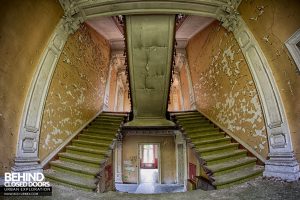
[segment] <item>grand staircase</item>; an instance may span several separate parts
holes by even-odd
[[[227,135],[201,114],[197,111],[193,111],[189,112],[182,112],[172,113],[171,115],[173,119],[181,129],[186,139],[192,147],[196,156],[200,162],[201,167],[197,187],[201,189],[220,189],[249,180],[261,175],[263,171],[263,167],[256,164],[258,158],[247,156],[247,150],[238,148],[242,146],[241,145],[233,141],[233,139]]]
[[[76,138],[71,141],[71,144],[66,146],[66,151],[58,154],[58,159],[50,162],[51,169],[44,170],[45,177],[51,182],[55,182],[61,184],[89,191],[99,190],[99,183],[105,176],[104,170],[107,165],[112,162],[111,156],[114,142],[119,135],[120,128],[124,121],[127,114],[102,113],[85,128]]]

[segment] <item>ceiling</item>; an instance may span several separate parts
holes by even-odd
[[[116,21],[113,17],[99,17],[87,21],[86,23],[96,30],[100,34],[106,38],[109,42],[112,50],[124,50],[125,45],[124,44],[124,37],[121,30]],[[214,18],[205,17],[199,16],[187,16],[177,29],[176,33],[177,49],[184,49],[187,44],[189,39],[202,30],[215,20]]]

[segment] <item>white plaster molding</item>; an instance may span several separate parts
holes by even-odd
[[[184,51],[185,52],[177,53],[177,55],[180,59],[182,64],[185,68],[187,76],[189,92],[190,109],[193,110],[197,109],[196,108],[196,104],[194,95],[194,91],[192,82],[191,75],[189,67],[188,61],[186,57],[186,52]]]
[[[115,168],[114,166],[115,170],[115,183],[123,183],[122,176],[122,161],[123,163],[122,156],[123,150],[122,145],[122,141],[118,141],[116,142],[115,151]]]
[[[257,41],[240,16],[239,19],[239,26],[234,30],[234,34],[244,55],[258,92],[264,115],[266,127],[268,135],[269,149],[269,158],[266,162],[264,176],[274,176],[289,180],[297,180],[299,177],[299,165],[295,157],[291,141],[291,137],[287,119],[281,97],[271,70],[266,58]]]
[[[48,45],[43,54],[38,65],[29,90],[23,112],[22,120],[19,132],[19,135],[16,152],[15,164],[12,168],[12,171],[41,171],[41,167],[39,163],[38,155],[39,135],[40,135],[41,123],[45,101],[47,97],[48,91],[54,71],[60,55],[63,49],[65,43],[68,37],[68,32],[65,31],[65,20],[61,19],[49,40]]]
[[[188,180],[187,173],[187,154],[186,145],[186,141],[183,136],[181,131],[177,130],[175,132],[174,130],[176,137],[175,136],[175,140],[176,162],[176,174],[177,184],[184,184],[184,191],[188,190],[187,189],[187,178]],[[179,179],[179,162],[183,162],[183,181],[182,183]],[[182,144],[183,146],[183,157],[181,158],[179,157],[178,150],[178,144]]]
[[[300,29],[298,29],[285,43],[286,46],[291,55],[294,60],[298,70],[299,73],[300,71]]]
[[[168,14],[181,13],[193,15],[198,15],[212,17],[216,17],[220,7],[226,4],[226,0],[184,0],[186,1],[178,0],[168,0],[160,1],[159,3],[155,0],[125,0],[127,1],[121,0],[77,0],[75,4],[81,10],[81,14],[87,19],[88,19],[100,16],[133,15],[138,14]]]
[[[110,60],[109,70],[108,74],[108,78],[106,84],[105,92],[104,101],[104,106],[103,110],[106,111],[110,110],[109,109],[109,102],[110,90],[110,86],[112,69],[113,69],[116,57],[116,55],[112,54]]]
[[[72,134],[67,138],[66,138],[64,142],[62,143],[54,150],[44,159],[41,162],[41,166],[44,167],[62,150],[66,145],[70,143],[72,139],[73,139],[88,125],[102,112],[102,110],[98,112],[98,113],[85,123]]]

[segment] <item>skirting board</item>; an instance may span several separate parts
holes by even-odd
[[[225,128],[219,124],[219,123],[212,119],[204,113],[199,111],[198,109],[198,113],[199,112],[215,124],[227,134],[235,140],[249,151],[255,156],[262,162],[265,163],[266,159],[264,158],[255,151],[251,146],[247,144],[235,135],[234,135],[232,131],[231,131],[226,128]]]
[[[55,156],[76,136],[90,123],[101,113],[104,112],[101,110],[92,118],[85,123],[75,132],[71,135],[60,145],[52,152],[43,160],[41,161],[41,165],[43,168],[47,165],[49,161],[51,161],[54,157]]]

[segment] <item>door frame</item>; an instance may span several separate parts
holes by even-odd
[[[137,148],[138,154],[137,152],[138,157],[137,160],[138,164],[136,165],[138,165],[137,178],[137,184],[140,184],[141,183],[140,178],[140,146],[143,145],[150,145],[150,144],[154,145],[158,145],[158,150],[157,154],[158,158],[158,184],[161,184],[161,162],[160,143],[156,142],[142,142],[137,144]]]

